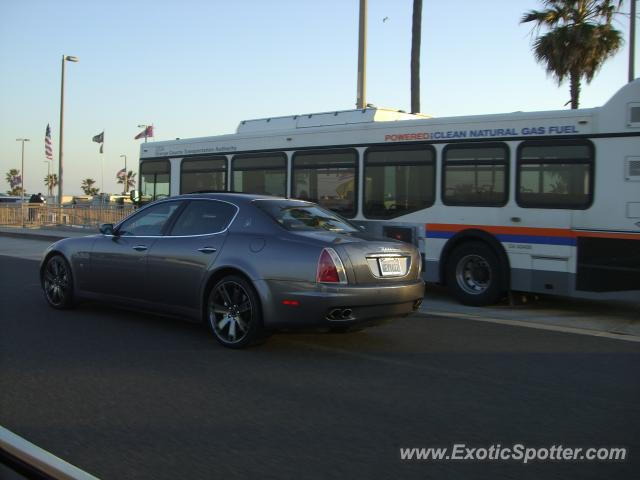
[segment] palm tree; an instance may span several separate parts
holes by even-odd
[[[123,194],[126,194],[129,190],[134,188],[136,185],[136,173],[130,170],[126,173],[126,186],[125,184],[125,176],[123,175],[117,176],[117,183],[120,184],[125,185],[124,188]]]
[[[546,65],[547,72],[556,78],[560,85],[568,76],[570,83],[571,109],[578,108],[582,78],[589,84],[606,60],[618,51],[622,43],[622,34],[612,26],[612,17],[621,6],[622,0],[617,1],[613,0],[542,0],[545,10],[532,10],[524,14],[520,23],[535,22],[537,31],[544,26],[549,31],[535,39],[533,46],[534,55],[537,61]]]
[[[93,187],[93,185],[97,182],[91,178],[87,178],[82,181],[81,187],[85,195],[97,195],[100,189],[98,188]]]
[[[44,177],[44,183],[47,188],[48,192],[48,196],[52,196],[53,189],[58,185],[58,181],[57,174],[49,174]]]
[[[10,195],[17,196],[21,196],[22,192],[22,187],[21,185],[22,181],[22,177],[20,173],[20,170],[16,169],[10,169],[5,176],[6,181],[9,185],[11,190],[6,192]]]
[[[420,60],[421,38],[422,4],[422,0],[413,0],[413,7],[412,34],[411,65],[411,113],[420,113]]]

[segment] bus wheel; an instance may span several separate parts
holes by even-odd
[[[504,275],[496,254],[485,242],[473,241],[461,245],[452,252],[446,267],[446,278],[448,287],[456,298],[462,303],[467,305],[482,306],[495,303],[501,298],[504,291],[503,279]]]

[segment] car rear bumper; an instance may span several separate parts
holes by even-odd
[[[403,317],[418,309],[423,298],[425,289],[424,282],[420,279],[411,282],[386,286],[341,286],[337,287],[310,283],[282,281],[265,281],[255,282],[262,301],[265,328],[279,329],[348,327],[379,323],[390,319]]]

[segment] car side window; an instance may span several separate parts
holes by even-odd
[[[180,215],[169,233],[170,236],[188,236],[218,233],[226,229],[236,214],[237,207],[229,203],[215,200],[192,200]]]
[[[173,202],[165,202],[150,206],[123,222],[118,229],[118,235],[123,236],[158,236],[162,235],[162,231],[167,222],[180,206],[182,202],[175,201]]]

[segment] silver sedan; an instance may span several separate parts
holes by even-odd
[[[424,284],[421,278],[421,258],[415,246],[389,239],[373,239],[349,222],[313,203],[297,200],[242,194],[184,194],[150,204],[116,225],[102,225],[99,235],[61,240],[48,248],[41,263],[40,276],[45,298],[52,307],[60,309],[70,308],[82,299],[99,300],[149,311],[203,320],[220,343],[230,348],[241,348],[260,341],[274,330],[302,328],[333,330],[353,330],[410,314],[419,307],[424,295]]]

